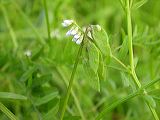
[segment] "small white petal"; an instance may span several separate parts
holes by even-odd
[[[76,44],[79,44],[77,45],[81,44],[82,40],[81,42],[79,39],[76,41]]]
[[[66,36],[70,36],[71,35],[71,31],[73,30],[69,30],[68,32],[67,30]]]
[[[75,40],[76,39],[80,38],[81,34],[80,32],[74,35]]]
[[[78,33],[78,27],[76,27],[71,31],[71,35],[74,35]]]
[[[73,20],[64,20],[63,22],[69,25],[73,23]]]
[[[63,28],[64,27],[67,27],[67,24],[66,23],[62,23]]]
[[[81,37],[76,41],[76,44],[81,44],[83,39],[83,35],[79,36]]]
[[[62,24],[62,26],[67,27],[71,25],[74,21],[72,20],[64,20]]]

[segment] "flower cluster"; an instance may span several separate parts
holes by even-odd
[[[77,44],[81,44],[83,40],[84,34],[80,27],[72,20],[64,20],[62,24],[63,27],[67,27],[71,26],[71,28],[66,34],[66,36],[73,36],[73,37],[72,41],[76,43]]]

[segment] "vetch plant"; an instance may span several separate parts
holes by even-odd
[[[83,60],[84,69],[88,75],[88,80],[89,78],[92,87],[99,91],[100,91],[100,80],[103,80],[105,76],[105,70],[104,66],[109,64],[111,59],[113,59],[125,69],[127,73],[131,76],[138,87],[140,90],[142,87],[141,83],[140,83],[135,71],[135,66],[133,56],[133,44],[132,31],[131,10],[133,2],[134,1],[130,1],[126,0],[125,2],[121,1],[120,1],[126,13],[127,19],[128,42],[129,57],[130,65],[129,67],[127,66],[120,60],[112,54],[111,49],[109,43],[109,39],[107,34],[103,28],[102,28],[98,25],[90,25],[86,27],[85,31],[84,31],[77,25],[75,21],[71,20],[66,20],[61,24],[65,27],[70,27],[70,30],[65,34],[68,36],[73,36],[72,42],[73,41],[77,43],[75,44],[81,44],[75,63],[67,91],[67,93],[62,110],[61,118],[59,119],[63,120],[64,115],[67,104],[72,86],[73,85],[73,81],[76,69],[78,64],[79,58],[82,54],[83,57],[82,62]],[[152,97],[148,95],[145,89],[143,89],[144,97],[143,97],[151,111],[155,119],[155,120],[159,120],[158,116],[154,108],[157,105],[151,103],[155,103]],[[105,109],[97,116],[96,120],[100,120],[107,111]],[[117,105],[121,102],[118,102],[114,105]],[[130,99],[130,97],[125,99],[126,100]],[[138,94],[136,94],[132,97],[134,97]]]
[[[61,24],[65,27],[70,27],[70,30],[65,34],[68,36],[73,36],[73,37],[72,41],[79,45],[80,43],[80,46],[75,62],[70,79],[69,84],[64,102],[62,109],[61,115],[60,119],[63,120],[63,119],[68,101],[73,83],[74,78],[77,67],[78,64],[81,56],[82,56],[82,61],[84,68],[85,71],[88,77],[89,82],[90,80],[90,85],[95,89],[100,92],[100,80],[104,80],[105,78],[106,71],[105,70],[105,66],[110,63],[111,58],[113,59],[124,68],[128,71],[129,71],[127,67],[117,58],[112,54],[111,49],[109,43],[109,39],[107,34],[103,28],[100,27],[102,26],[96,25],[90,25],[86,27],[85,26],[85,30],[78,26],[76,22],[72,20],[63,20],[65,21]]]
[[[102,79],[103,79],[104,69],[104,59],[109,59],[111,53],[110,48],[108,41],[108,37],[105,31],[98,25],[90,25],[86,27],[85,26],[85,30],[78,26],[76,22],[72,20],[64,20],[62,24],[65,27],[70,27],[70,30],[65,34],[68,36],[73,36],[73,37],[72,41],[79,45],[80,45],[75,62],[70,79],[69,84],[64,102],[61,113],[60,120],[64,120],[63,119],[68,101],[73,84],[75,73],[83,50],[83,55],[85,58],[86,59],[82,60],[84,63],[84,68],[87,69],[86,71],[90,78],[93,88],[98,89],[96,90],[100,91],[100,85],[99,80]],[[83,49],[84,47],[84,51]]]

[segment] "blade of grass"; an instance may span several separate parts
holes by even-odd
[[[47,1],[45,0],[43,0],[45,10],[45,14],[47,26],[48,35],[48,39],[50,42],[51,39],[50,32],[50,28],[49,25],[50,27],[49,22],[48,9],[47,5]]]
[[[17,39],[13,29],[10,23],[6,9],[2,4],[1,6],[2,10],[6,23],[7,26],[9,31],[10,35],[11,36],[14,47],[14,50],[17,50],[18,46]]]
[[[40,33],[38,33],[38,32],[30,20],[20,8],[14,1],[12,1],[15,7],[23,18],[25,22],[26,20],[27,23],[33,31],[37,37],[39,41],[43,46],[45,43],[44,39],[41,37]]]
[[[27,97],[22,95],[17,94],[8,92],[0,92],[0,98],[7,99],[16,99],[23,100],[27,100]]]
[[[0,109],[5,115],[6,113],[6,116],[12,120],[18,120],[16,116],[6,107],[0,102]]]

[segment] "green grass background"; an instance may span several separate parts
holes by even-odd
[[[129,64],[127,53],[126,56],[121,55],[120,50],[121,46],[127,35],[127,31],[126,16],[118,0],[46,0],[47,4],[51,34],[52,38],[48,41],[48,37],[44,5],[42,0],[0,0],[0,84],[0,101],[21,120],[37,120],[41,119],[48,120],[57,120],[59,106],[66,92],[68,82],[73,66],[76,54],[79,46],[72,42],[71,38],[65,37],[65,33],[67,30],[60,25],[64,19],[74,19],[81,27],[90,24],[99,24],[105,29],[109,36],[109,40],[113,54],[120,58],[126,65]],[[101,93],[92,88],[83,68],[82,62],[78,67],[73,88],[73,91],[69,100],[65,119],[71,120],[69,116],[81,116],[74,101],[78,99],[78,104],[81,108],[86,120],[94,120],[98,114],[106,105],[110,105],[115,100],[124,97],[133,92],[135,88],[131,89],[124,80],[127,75],[123,72],[116,70],[122,68],[112,59],[111,63],[105,67],[107,71],[105,79],[101,81]],[[134,54],[135,61],[137,62],[136,71],[141,83],[143,85],[159,76],[160,64],[160,0],[148,0],[143,6],[138,9],[133,9],[132,12],[133,36]],[[142,98],[143,97],[136,97],[118,106],[106,114],[103,120],[153,120],[152,114]],[[160,84],[158,83],[147,89],[149,95],[155,96],[156,110],[160,118],[160,94]],[[0,120],[8,120],[9,118],[2,112],[0,112]],[[24,53],[29,49],[32,53],[32,57],[26,57]],[[8,92],[19,94],[24,96],[14,96],[8,97]],[[139,0],[134,0],[135,4]],[[77,118],[73,118],[73,120],[79,119],[78,117]]]

